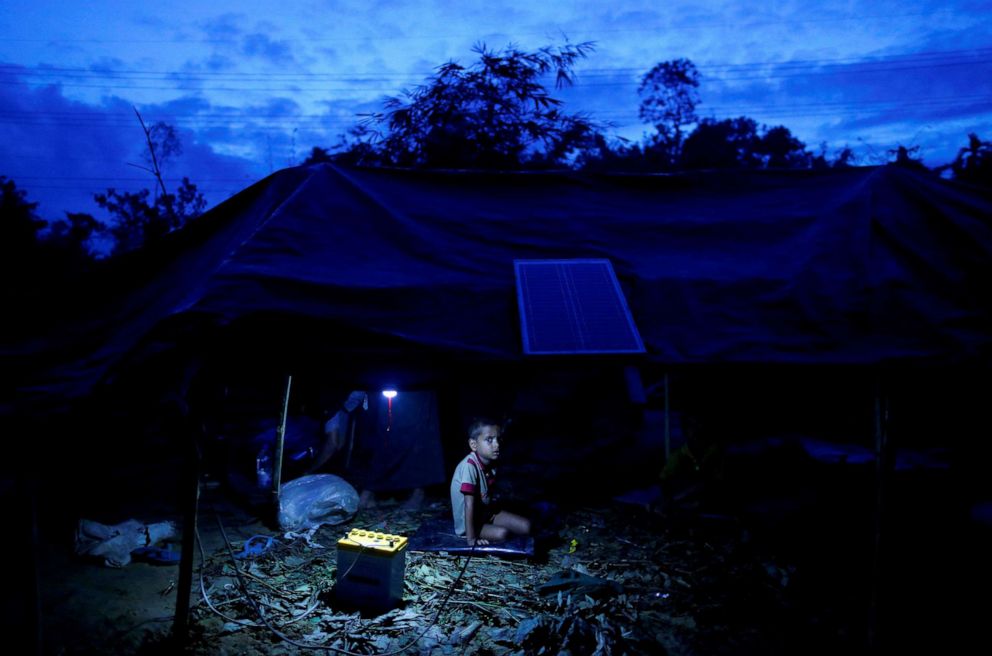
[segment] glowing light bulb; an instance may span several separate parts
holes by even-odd
[[[382,391],[382,395],[387,399],[387,426],[386,430],[387,432],[391,431],[392,409],[392,399],[397,396],[397,391],[393,389],[387,389]]]

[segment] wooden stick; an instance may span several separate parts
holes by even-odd
[[[149,169],[145,167],[137,167],[151,172],[155,176],[163,195],[168,194],[163,180],[159,162],[155,152],[154,144],[152,142],[150,129],[146,126],[141,116],[136,107],[133,107],[145,136],[153,168]]]
[[[348,412],[349,433],[348,446],[345,465],[346,470],[350,469],[356,426],[356,420]]]
[[[277,430],[276,439],[276,446],[274,462],[273,485],[273,493],[276,513],[278,514],[281,489],[281,475],[284,445],[284,441],[292,379],[291,374],[287,378],[287,383],[283,403],[280,422]]]
[[[669,393],[669,377],[667,372],[664,373],[664,384],[663,388],[664,394],[664,448],[665,462],[667,462],[670,456],[670,416]]]

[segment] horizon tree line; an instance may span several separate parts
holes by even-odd
[[[574,84],[576,65],[595,51],[595,43],[583,42],[524,51],[511,44],[497,51],[479,43],[472,49],[476,59],[468,65],[447,61],[423,84],[386,99],[381,113],[367,114],[331,148],[314,146],[303,164],[331,161],[349,165],[452,169],[533,170],[564,168],[595,171],[670,172],[705,169],[778,168],[842,168],[859,164],[852,150],[846,146],[830,157],[825,142],[815,154],[784,125],[766,126],[746,116],[720,119],[699,115],[701,74],[691,60],[683,58],[660,62],[642,76],[637,92],[639,118],[653,130],[637,142],[607,135],[608,126],[583,113],[569,113],[544,83],[550,78],[556,90]],[[111,258],[152,243],[203,214],[207,201],[188,177],[173,191],[166,188],[162,168],[183,153],[176,128],[162,121],[148,126],[135,108],[145,143],[143,164],[130,164],[151,174],[156,184],[132,193],[111,188],[94,194],[94,201],[111,217],[107,224],[84,212],[66,212],[66,218],[48,222],[37,214],[37,207],[13,181],[0,175],[0,231],[3,235],[3,260],[15,270],[38,261],[55,274],[84,269],[95,259],[94,240],[111,241]],[[931,170],[974,184],[992,184],[992,143],[972,133],[953,161]],[[895,164],[930,171],[918,158],[918,147],[899,146],[888,152]]]

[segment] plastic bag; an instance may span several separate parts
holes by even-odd
[[[127,566],[131,561],[131,553],[139,548],[151,546],[168,539],[176,537],[177,533],[176,526],[171,522],[160,522],[147,525],[133,519],[111,526],[101,524],[92,520],[80,519],[75,538],[75,551],[77,555],[102,558],[107,566],[117,568]]]
[[[305,475],[282,486],[280,497],[279,524],[282,529],[292,531],[314,528],[324,524],[336,525],[349,521],[358,511],[359,495],[353,486],[339,476],[328,474]]]

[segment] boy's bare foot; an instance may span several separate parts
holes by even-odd
[[[414,511],[418,510],[422,507],[425,497],[425,491],[421,488],[415,488],[408,499],[402,504],[402,509],[408,511]]]
[[[360,509],[368,509],[375,508],[377,504],[374,493],[369,490],[363,490],[360,495],[358,507]]]

